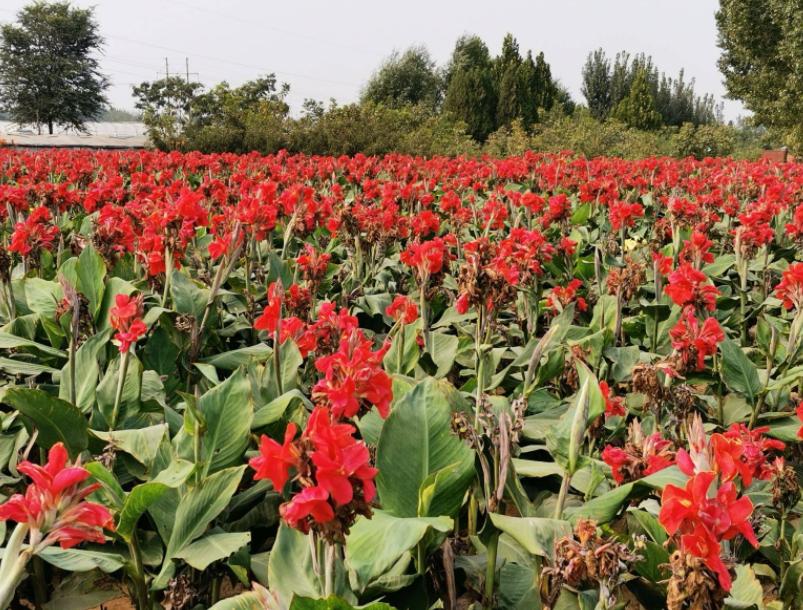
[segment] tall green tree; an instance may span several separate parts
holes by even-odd
[[[645,130],[655,129],[661,126],[661,116],[656,109],[655,102],[648,82],[646,69],[641,69],[635,75],[629,93],[614,109],[612,116],[633,128]]]
[[[718,43],[722,51],[718,65],[725,78],[725,84],[729,97],[742,100],[753,113],[756,121],[783,134],[787,144],[796,150],[803,150],[803,0],[720,0],[720,8],[716,15],[719,38]]]
[[[497,96],[496,119],[496,127],[507,126],[515,119],[523,117],[524,109],[528,102],[527,97],[526,84],[523,79],[523,62],[519,50],[519,46],[516,40],[511,34],[507,34],[504,38],[500,55],[494,61],[494,68]]]
[[[536,85],[536,89],[533,93],[537,100],[538,107],[551,110],[558,98],[558,88],[557,83],[553,79],[550,66],[546,61],[543,52],[539,52],[535,59]]]
[[[611,71],[611,64],[604,51],[600,48],[589,54],[582,70],[582,84],[581,91],[586,100],[590,112],[597,120],[604,120],[609,114],[612,108]]]
[[[103,42],[93,15],[93,9],[74,8],[67,2],[35,2],[17,12],[17,22],[3,25],[0,30],[0,105],[15,122],[35,125],[40,131],[43,124],[52,135],[55,125],[59,124],[82,130],[87,122],[100,116],[107,104],[104,92],[108,86],[108,80],[100,73],[97,55]]]
[[[395,51],[387,58],[366,85],[360,101],[386,105],[396,108],[406,105],[422,104],[431,109],[435,109],[441,101],[443,88],[442,79],[437,70],[434,61],[425,47],[417,46],[408,48],[402,55]]]
[[[497,98],[491,57],[488,48],[478,36],[462,36],[457,42],[447,72],[447,83],[443,109],[457,119],[466,124],[469,133],[478,141],[484,141],[495,128],[496,121]]]

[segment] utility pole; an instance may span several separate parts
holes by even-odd
[[[192,75],[196,77],[200,77],[198,73],[191,73],[189,69],[189,61],[188,57],[185,57],[185,65],[186,79],[186,83],[189,84],[190,82],[190,76]]]

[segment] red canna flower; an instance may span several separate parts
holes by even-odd
[[[18,463],[18,470],[32,479],[24,495],[16,494],[0,506],[0,520],[10,520],[29,525],[30,545],[37,551],[58,542],[62,548],[70,548],[85,541],[105,543],[104,529],[114,531],[114,523],[108,508],[84,499],[99,488],[99,484],[80,486],[91,474],[78,463],[69,464],[67,452],[62,443],[57,443],[50,448],[47,465],[42,466],[26,461]]]
[[[614,231],[618,231],[625,227],[633,227],[637,218],[642,218],[644,215],[644,209],[642,205],[638,203],[629,203],[622,201],[615,201],[610,204],[609,209],[609,213],[611,225]]]
[[[419,312],[416,303],[408,297],[403,295],[397,295],[392,302],[386,309],[385,313],[395,321],[401,320],[403,324],[411,324],[418,318]]]
[[[769,479],[772,475],[770,463],[770,453],[777,451],[784,451],[785,443],[779,440],[764,436],[770,427],[759,427],[751,430],[744,423],[733,423],[722,436],[733,441],[737,441],[741,444],[742,450],[740,460],[746,464],[750,472],[748,476],[743,478],[744,485],[749,486],[753,477],[763,480]]]
[[[803,262],[797,262],[792,264],[783,272],[781,281],[776,286],[774,290],[776,297],[782,301],[784,306],[787,310],[794,309],[799,311],[803,310]]]
[[[653,253],[652,257],[655,264],[658,272],[663,275],[668,275],[672,271],[673,261],[672,257],[663,255],[660,253]]]
[[[288,525],[305,533],[309,531],[308,517],[312,518],[315,523],[322,524],[332,521],[335,517],[334,509],[329,502],[329,493],[321,487],[316,486],[306,488],[297,494],[287,503],[280,506],[280,514]]]
[[[705,358],[716,353],[718,344],[724,340],[725,336],[719,324],[715,318],[707,318],[701,326],[695,315],[692,307],[687,306],[684,310],[679,321],[670,331],[673,348],[679,352],[684,368],[688,370],[694,365],[698,371],[705,368]]]
[[[797,406],[796,410],[796,414],[798,418],[802,421],[803,421],[803,402],[802,402]],[[800,429],[799,429],[797,434],[798,438],[799,438],[803,439],[803,427],[802,425]]]
[[[732,585],[732,580],[729,571],[722,560],[721,555],[721,546],[701,524],[697,524],[695,528],[689,533],[681,536],[681,546],[684,550],[692,555],[703,559],[708,567],[716,574],[720,585],[725,591],[729,591]]]
[[[385,354],[389,348],[389,343],[377,351],[373,351],[371,341],[365,338],[360,330],[354,330],[341,338],[338,350],[331,355],[318,358],[315,363],[316,369],[325,375],[313,388],[313,397],[328,404],[336,418],[351,418],[375,406],[383,419],[388,416],[392,397],[392,382],[381,366]]]
[[[254,476],[254,480],[268,479],[272,481],[274,489],[281,493],[289,477],[290,469],[299,465],[300,461],[301,450],[294,441],[298,429],[295,423],[289,423],[285,431],[284,441],[281,445],[266,435],[262,435],[260,440],[259,455],[250,459],[249,464],[256,472]]]
[[[254,322],[254,328],[257,330],[263,330],[272,333],[277,329],[281,316],[283,297],[283,289],[280,282],[274,282],[269,285],[267,293],[268,301],[261,314]]]
[[[49,209],[44,206],[39,206],[32,211],[24,222],[17,223],[12,234],[8,250],[26,256],[41,250],[51,250],[60,231],[57,226],[50,224],[52,217]]]
[[[721,561],[718,549],[720,540],[729,540],[739,534],[743,535],[754,547],[758,547],[758,542],[749,520],[753,510],[752,501],[746,496],[738,497],[738,493],[732,481],[722,484],[713,496],[709,496],[709,490],[716,477],[715,472],[706,471],[694,474],[683,489],[669,483],[663,490],[659,520],[670,536],[681,533],[681,548],[703,559],[712,560],[710,565],[719,575],[720,585],[726,590],[730,589],[730,577]]]
[[[684,263],[668,275],[669,285],[665,288],[665,292],[679,306],[691,305],[711,311],[715,310],[716,298],[720,293],[718,289],[712,285],[703,283],[708,279],[706,275],[688,263]]]
[[[305,279],[314,282],[319,282],[325,275],[331,258],[330,254],[318,252],[312,245],[308,244],[304,244],[304,252],[296,258],[296,262]]]
[[[672,465],[675,460],[672,442],[661,437],[660,433],[656,432],[645,437],[640,424],[637,420],[633,420],[628,429],[628,437],[624,447],[606,446],[601,455],[602,459],[611,469],[614,480],[619,484],[636,480],[664,469]]]
[[[681,261],[692,264],[694,267],[699,269],[703,263],[714,263],[714,255],[709,251],[713,245],[713,241],[707,238],[705,234],[696,230],[692,234],[690,240],[685,240],[683,249],[681,250],[680,257]]]
[[[123,294],[117,294],[115,298],[115,305],[110,310],[110,325],[118,331],[112,342],[117,345],[120,353],[126,353],[147,331],[147,327],[142,319],[143,311],[143,298],[141,294],[135,297]]]
[[[584,298],[577,296],[577,291],[582,285],[582,281],[575,278],[568,283],[565,287],[559,286],[554,286],[546,299],[546,304],[555,312],[561,310],[571,302],[575,302],[578,310],[583,312],[587,310],[588,306]]]
[[[447,257],[447,252],[445,243],[442,238],[437,238],[427,241],[410,243],[400,256],[401,262],[416,269],[420,278],[427,278],[438,273],[443,269],[444,261]]]
[[[605,413],[606,417],[615,416],[625,416],[626,412],[623,397],[615,397],[611,395],[611,390],[607,382],[603,380],[604,381],[599,382],[599,388],[605,400]]]

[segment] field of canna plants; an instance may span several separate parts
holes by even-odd
[[[711,159],[621,159],[533,154],[504,159],[200,155],[175,153],[2,150],[0,154],[0,495],[0,607],[84,610],[110,602],[129,608],[312,609],[629,609],[800,608],[803,582],[803,165]]]

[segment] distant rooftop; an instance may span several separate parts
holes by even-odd
[[[136,122],[105,122],[87,123],[86,128],[86,133],[82,133],[57,127],[53,136],[44,132],[40,135],[33,126],[21,126],[15,123],[7,121],[0,121],[0,139],[5,146],[31,147],[71,147],[94,148],[144,148],[148,145],[144,124]]]

